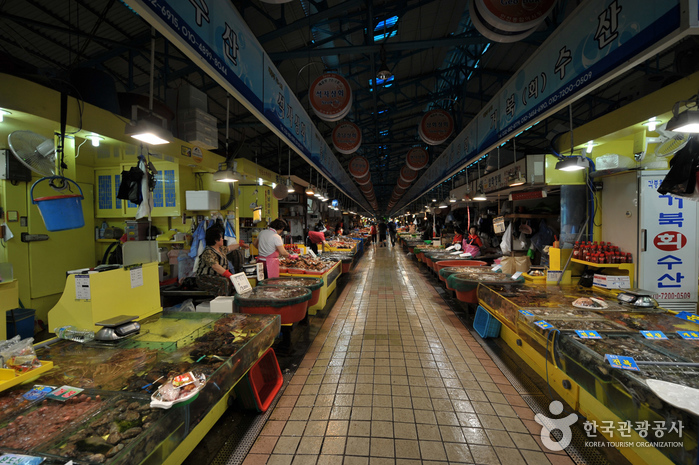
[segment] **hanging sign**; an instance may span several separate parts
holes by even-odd
[[[522,1],[514,1],[476,0],[476,6],[483,20],[492,26],[503,31],[516,32],[524,31],[536,26],[544,20],[556,4],[556,0]]]
[[[365,157],[361,156],[356,156],[349,160],[348,169],[349,173],[356,178],[360,178],[365,176],[369,174],[369,162]]]
[[[349,155],[355,152],[360,147],[362,140],[362,136],[361,129],[354,123],[345,121],[337,125],[332,132],[332,140],[335,150],[343,154]]]
[[[416,180],[418,175],[417,171],[410,169],[407,165],[403,165],[403,166],[400,171],[400,179],[401,179],[406,182],[411,183]]]
[[[312,109],[317,116],[325,121],[337,121],[345,117],[349,112],[352,102],[352,92],[349,84],[341,75],[334,73],[325,73],[317,78],[311,85],[309,91],[309,96]]]
[[[415,171],[419,171],[427,166],[429,160],[429,156],[427,151],[421,147],[412,147],[408,152],[406,156],[406,165],[411,169]]]
[[[454,122],[452,117],[449,112],[441,109],[435,109],[427,112],[422,118],[419,127],[419,133],[423,141],[430,145],[438,145],[447,140],[454,130]]]
[[[361,186],[366,185],[370,183],[371,179],[370,173],[368,173],[364,176],[355,178],[355,180],[357,183],[357,184]]]

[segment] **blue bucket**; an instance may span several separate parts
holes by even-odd
[[[70,179],[58,176],[40,178],[32,186],[30,193],[32,199],[32,203],[38,206],[41,215],[48,231],[60,231],[80,228],[84,226],[84,218],[81,203],[83,196],[82,191],[79,185]],[[73,183],[79,190],[81,194],[52,196],[38,198],[34,199],[33,195],[33,191],[36,185],[45,180],[52,180],[55,179],[62,179]]]

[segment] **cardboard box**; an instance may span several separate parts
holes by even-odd
[[[233,313],[234,296],[218,296],[210,302],[210,311],[213,313]]]
[[[628,289],[631,287],[630,280],[630,276],[619,276],[607,275],[595,274],[593,277],[593,285],[607,289]]]
[[[186,210],[197,211],[209,211],[220,210],[220,193],[212,191],[186,191]]]

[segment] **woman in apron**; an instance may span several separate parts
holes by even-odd
[[[230,280],[231,273],[228,269],[228,260],[227,255],[241,246],[237,243],[227,246],[224,245],[224,229],[217,225],[215,225],[206,230],[205,239],[206,247],[200,255],[195,273],[197,286],[213,295],[221,296],[232,295],[233,291],[233,286]]]
[[[294,258],[284,247],[282,239],[280,235],[287,225],[285,221],[281,219],[276,219],[270,223],[269,228],[260,232],[257,238],[253,241],[253,245],[258,249],[258,255],[257,260],[264,264],[265,278],[274,278],[279,277],[279,262],[278,257],[281,256],[286,258],[290,257]]]

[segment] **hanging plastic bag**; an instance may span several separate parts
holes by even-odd
[[[510,222],[505,231],[500,243],[500,247],[503,254],[504,255],[511,253],[512,249],[512,223]]]
[[[695,200],[699,199],[699,193],[696,192],[697,180],[697,166],[699,163],[699,140],[694,138],[670,160],[670,170],[663,180],[657,191],[662,195],[668,194],[689,199]]]

